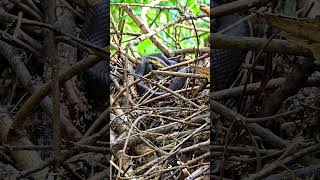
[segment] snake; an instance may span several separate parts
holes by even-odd
[[[219,90],[227,88],[232,82],[235,78],[241,65],[241,60],[245,53],[238,49],[212,49],[210,53],[211,58],[210,67],[211,75],[210,80],[213,84],[215,90]],[[238,21],[242,17],[238,14],[232,14],[223,16],[215,20],[219,26],[216,28],[211,28],[211,30],[218,31],[222,30],[232,24]],[[136,74],[142,76],[148,73],[146,69],[151,69],[150,64],[146,59],[148,58],[152,58],[159,61],[167,59],[163,54],[160,58],[153,55],[148,55],[143,57],[141,63],[137,66],[136,70]],[[249,29],[246,23],[243,22],[231,29],[224,32],[224,34],[228,35],[237,36],[249,36]],[[158,96],[164,94],[164,92],[155,91],[150,89],[142,80],[138,85],[138,92],[143,94],[147,92],[151,92],[154,96]],[[177,90],[181,89],[184,85],[186,78],[176,77],[171,83],[168,88],[172,90]],[[221,4],[226,3],[231,1],[221,0],[216,3]],[[179,69],[178,71],[188,72],[190,69],[185,68],[183,69]],[[211,1],[212,4],[216,2]],[[210,25],[213,27],[213,23]]]
[[[110,36],[109,19],[109,7],[110,3],[106,0],[101,0],[93,6],[86,9],[86,18],[81,32],[79,37],[82,39],[100,47],[104,47],[109,45]],[[216,90],[226,88],[235,77],[241,64],[240,59],[244,53],[240,50],[236,49],[212,49],[211,52],[211,74],[211,81]],[[110,92],[109,64],[106,60],[102,60],[89,69],[85,74],[85,79],[88,89],[88,95],[99,103],[103,99],[107,99]],[[156,68],[148,61],[148,57],[160,62],[168,66],[176,64],[177,62],[172,60],[168,60],[168,58],[162,54],[151,54],[142,57],[140,63],[136,66],[135,73],[136,77],[143,76]],[[241,16],[237,14],[232,14],[221,17],[217,19],[218,26],[217,31],[221,30],[239,20]],[[225,32],[226,35],[241,36],[248,36],[248,26],[244,23],[240,23],[239,25]],[[144,81],[140,81],[137,85],[137,89],[140,94],[151,92],[155,96],[160,96],[166,92],[160,91],[155,91],[148,87]],[[168,87],[168,88],[174,91],[183,88],[187,78],[185,77],[174,77]],[[185,67],[181,67],[176,70],[179,72],[189,72],[191,68]],[[86,54],[84,53],[80,53],[81,60]]]
[[[110,5],[109,0],[99,0],[96,4],[85,9],[85,19],[79,37],[81,39],[99,47],[107,47],[110,43],[109,13]],[[105,102],[108,102],[110,91],[109,86],[110,88],[109,67],[109,63],[106,59],[102,59],[88,70],[84,75],[84,79],[86,83],[86,87],[88,94],[89,100],[93,100],[98,108],[104,109],[106,107]],[[79,60],[87,56],[87,53],[80,51],[79,54]]]
[[[222,90],[230,86],[232,82],[236,77],[238,73],[239,69],[241,65],[241,60],[246,53],[238,49],[217,49],[211,48],[210,53],[210,80],[213,85],[212,91],[217,91]],[[210,31],[211,33],[216,32],[223,30],[227,27],[241,19],[241,16],[236,13],[209,20],[211,21]],[[236,36],[249,36],[249,29],[246,23],[243,22],[238,25],[223,33],[223,34],[227,35]],[[220,172],[221,160],[215,159],[215,157],[211,157],[210,167],[211,167],[210,173],[215,174]],[[215,6],[231,2],[233,0],[211,0],[210,3],[212,9]],[[214,137],[211,137],[212,139],[211,143],[215,144]],[[214,25],[217,24],[217,26]]]
[[[241,59],[243,59],[245,52],[241,50],[237,49],[215,49],[211,48],[211,57],[210,68],[211,82],[213,83],[214,91],[222,90],[230,86],[233,81],[236,77],[239,71],[241,64]],[[211,31],[217,31],[218,32],[222,30],[241,19],[240,15],[236,13],[227,15],[215,19],[217,23],[217,28],[212,28]],[[242,22],[236,26],[224,32],[223,34],[233,36],[249,36],[249,28],[246,22]],[[221,1],[216,0],[216,3],[220,5],[226,3],[231,2],[231,0],[219,0]],[[213,5],[214,1],[211,1]]]
[[[153,70],[157,69],[157,67],[151,63],[148,59],[149,58],[157,61],[166,66],[171,66],[177,64],[177,62],[173,60],[169,60],[164,54],[160,53],[154,53],[156,54],[152,54],[145,56],[141,57],[141,61],[137,66],[135,70],[136,78],[138,78],[146,74],[147,74]],[[147,92],[151,93],[151,97],[156,97],[164,94],[167,92],[153,90],[146,85],[144,81],[140,81],[137,85],[137,87],[138,93],[143,94],[147,93]],[[168,87],[169,90],[175,91],[183,88],[184,85],[187,79],[187,77],[176,77],[172,79],[172,81]],[[190,72],[190,68],[188,67],[182,67],[184,66],[177,68],[177,71],[182,73],[186,73]]]

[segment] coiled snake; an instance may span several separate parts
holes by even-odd
[[[220,90],[228,87],[237,74],[239,68],[241,64],[241,60],[244,54],[241,50],[235,49],[213,49],[211,52],[211,81],[213,84],[215,90]],[[217,31],[219,31],[238,21],[241,17],[237,14],[233,14],[231,15],[224,16],[217,19],[218,25]],[[152,58],[159,61],[167,59],[166,57],[158,58],[152,54],[147,56],[143,57],[141,63],[137,67],[136,74],[142,76],[148,73],[145,69],[153,69],[150,67],[150,62],[146,61],[147,58]],[[248,36],[249,33],[247,25],[244,23],[240,23],[239,25],[223,33],[227,35],[238,36]],[[168,88],[172,90],[176,90],[181,89],[184,85],[186,78],[184,77],[175,77]],[[138,85],[138,91],[141,93],[152,92],[154,96],[158,96],[163,94],[163,92],[156,92],[152,90],[141,81]],[[186,72],[190,70],[188,67],[183,69],[179,69],[180,72]],[[169,65],[173,64],[167,63]]]
[[[110,5],[108,0],[102,0],[93,6],[86,9],[86,18],[82,30],[80,34],[80,38],[93,44],[100,47],[105,47],[110,44],[110,40],[109,33],[110,35],[109,20],[109,5]],[[109,78],[109,62],[106,60],[101,60],[87,71],[85,74],[85,80],[87,85],[88,93],[90,99],[94,99],[98,107],[105,107],[105,103],[109,97]],[[86,55],[80,51],[80,57],[82,58]]]
[[[136,70],[135,69],[135,74],[139,76],[142,76],[146,74],[155,69],[157,68],[152,65],[152,63],[148,61],[148,58],[150,58],[168,66],[169,66],[173,65],[178,63],[177,62],[172,60],[168,60],[164,55],[159,53],[160,54],[153,54],[146,56],[142,57],[140,64],[138,64]],[[144,82],[145,81],[140,81],[137,86],[137,89],[139,93],[143,94],[147,92],[151,93],[153,97],[158,96],[159,96],[165,93],[160,91],[155,91],[149,88]],[[168,88],[174,91],[183,88],[184,85],[187,78],[185,77],[174,77],[172,81]],[[186,73],[190,71],[190,67],[180,67],[178,70],[179,72]]]
[[[241,60],[244,55],[243,51],[236,49],[211,49],[211,64],[210,62],[211,68],[211,81],[213,84],[215,90],[220,90],[228,87],[235,78],[239,69],[241,65]],[[238,21],[242,17],[238,14],[227,15],[216,19],[218,26],[216,29],[211,29],[211,31],[220,31],[234,23]],[[249,36],[249,29],[246,23],[243,22],[238,25],[228,30],[223,34],[234,36]],[[232,0],[221,0],[215,2],[224,3],[229,2]]]
[[[94,6],[87,9],[86,14],[86,19],[81,33],[80,34],[80,38],[98,46],[103,47],[109,45],[110,34],[109,21],[109,4],[108,0],[102,0]],[[216,89],[221,89],[226,87],[234,77],[235,73],[239,68],[242,62],[238,59],[242,56],[242,51],[235,49],[214,49],[211,53],[211,81]],[[93,98],[101,102],[102,99],[107,99],[109,94],[109,62],[102,60],[89,70],[86,74],[86,80],[88,85],[89,93]],[[164,56],[154,55],[144,56],[134,72],[138,76],[142,76],[154,69],[149,61],[147,61],[147,58],[151,58],[162,63],[164,63],[169,66],[175,64],[176,62],[168,59]],[[236,15],[227,15],[229,16],[222,17],[217,20],[219,25],[218,31],[239,20],[240,16]],[[226,32],[225,34],[236,36],[248,36],[248,27],[243,23]],[[174,77],[168,88],[172,90],[177,90],[182,88],[186,80],[186,77]],[[137,86],[138,92],[143,94],[149,91],[153,93],[153,96],[158,96],[163,94],[165,92],[151,90],[142,80]],[[190,69],[186,67],[182,67],[177,70],[181,72],[188,72]],[[80,58],[84,56],[84,54],[80,54]]]

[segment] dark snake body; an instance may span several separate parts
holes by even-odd
[[[101,0],[98,4],[86,10],[86,19],[81,33],[80,34],[80,38],[89,42],[97,46],[104,47],[109,45],[110,36],[109,38],[110,31],[109,24],[109,4],[108,0]],[[236,49],[214,49],[211,53],[211,80],[215,88],[215,90],[224,88],[229,85],[230,82],[234,77],[241,64],[240,58],[243,55],[241,51]],[[101,105],[107,100],[109,93],[109,84],[110,86],[109,77],[109,62],[102,60],[87,71],[85,78],[88,88],[89,96],[96,100]],[[142,76],[156,68],[146,59],[150,57],[169,66],[175,64],[176,62],[168,59],[164,56],[155,55],[143,56],[141,63],[136,67],[135,74],[138,76]],[[226,32],[225,34],[236,36],[248,36],[248,29],[244,22],[236,27]],[[240,16],[236,15],[227,15],[229,16],[222,17],[218,19],[218,23],[220,23],[218,30],[222,29],[231,24],[239,20]],[[168,88],[175,91],[183,88],[187,77],[174,77]],[[139,93],[143,94],[149,91],[155,96],[158,96],[166,93],[162,91],[152,91],[142,80],[137,86]],[[189,72],[190,69],[186,67],[178,68],[178,72]],[[80,53],[80,57],[83,58],[86,54]]]
[[[110,5],[108,0],[102,0],[92,7],[87,8],[85,14],[86,19],[85,20],[82,30],[80,34],[80,38],[93,44],[100,47],[107,47],[110,43],[110,39],[109,34],[110,36],[109,19],[109,5]],[[109,75],[109,62],[103,59],[96,64],[85,73],[85,79],[87,86],[89,99],[94,99],[98,107],[105,108],[105,103],[109,98]],[[80,52],[80,59],[87,55],[81,52]]]
[[[236,78],[239,69],[241,65],[241,61],[244,57],[244,52],[238,49],[215,49],[211,48],[211,77],[210,77],[214,87],[214,91],[220,90],[226,88],[231,85],[232,81]],[[216,19],[218,26],[219,27],[215,29],[211,29],[211,31],[219,31],[238,21],[242,17],[237,14],[232,14],[228,15]],[[234,36],[249,36],[249,29],[246,23],[243,22],[222,34]],[[219,2],[221,3],[231,2],[223,0]]]
[[[140,77],[146,74],[147,74],[153,70],[157,69],[152,63],[148,61],[148,58],[150,58],[168,66],[169,66],[173,65],[178,63],[177,62],[172,60],[168,60],[163,54],[157,53],[159,54],[152,54],[142,57],[141,60],[140,64],[138,64],[136,69],[135,72],[136,76]],[[143,80],[138,83],[137,88],[137,89],[140,94],[144,94],[148,92],[152,94],[152,97],[154,97],[162,95],[166,93],[166,92],[159,91],[155,91],[151,89],[147,86]],[[176,77],[174,78],[173,78],[171,83],[168,88],[173,91],[181,89],[184,85],[187,78],[185,77]],[[190,68],[186,67],[181,67],[177,70],[182,73],[186,73],[189,72]]]
[[[213,82],[214,90],[220,90],[225,88],[229,86],[236,76],[238,71],[241,64],[241,60],[245,54],[241,50],[235,49],[214,49],[211,52],[211,82]],[[152,58],[159,61],[166,59],[166,57],[162,58],[157,58],[153,55],[143,56],[141,63],[137,66],[136,71],[136,75],[142,76],[148,73],[145,69],[150,69],[150,62],[147,61],[146,58]],[[236,22],[240,19],[240,15],[228,15],[218,19],[218,31],[223,29],[232,24]],[[237,26],[223,33],[227,35],[238,36],[248,36],[249,32],[246,23],[242,23]],[[175,77],[168,88],[175,91],[180,89],[183,87],[187,77]],[[142,80],[138,85],[138,92],[143,94],[147,92],[151,92],[155,96],[159,96],[165,93],[151,90]],[[188,72],[189,70],[188,68],[179,69],[180,72]],[[173,64],[167,63],[169,65]]]

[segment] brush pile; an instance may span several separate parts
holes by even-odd
[[[243,59],[239,59],[242,63],[238,76],[229,88],[211,92],[210,97],[210,107],[212,119],[211,124],[211,169],[212,177],[226,179],[296,179],[320,179],[320,147],[319,143],[320,131],[319,94],[320,96],[318,65],[320,61],[319,56],[319,21],[316,17],[319,13],[320,1],[284,0],[275,1],[261,0],[240,0],[221,5],[211,9],[213,18],[229,14],[238,13],[244,16],[239,21],[246,21],[250,28],[250,37],[240,37],[226,36],[216,33],[212,34],[210,41],[214,48],[224,49],[237,48],[247,53]]]

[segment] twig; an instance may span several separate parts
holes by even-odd
[[[267,3],[273,1],[271,0],[238,0],[233,2],[224,4],[213,8],[210,11],[210,17],[218,17],[234,13],[234,12],[238,12],[242,10],[247,10],[253,7],[266,4]]]
[[[223,49],[235,48],[243,50],[248,50],[259,51],[260,49],[268,40],[264,38],[248,37],[243,37],[229,36],[221,34],[215,33],[211,33],[210,36],[210,44],[214,47],[212,48]],[[298,45],[292,44],[285,40],[281,40],[275,39],[274,38],[264,50],[266,52],[276,52],[286,54],[311,57],[313,56],[312,52],[308,49]]]

